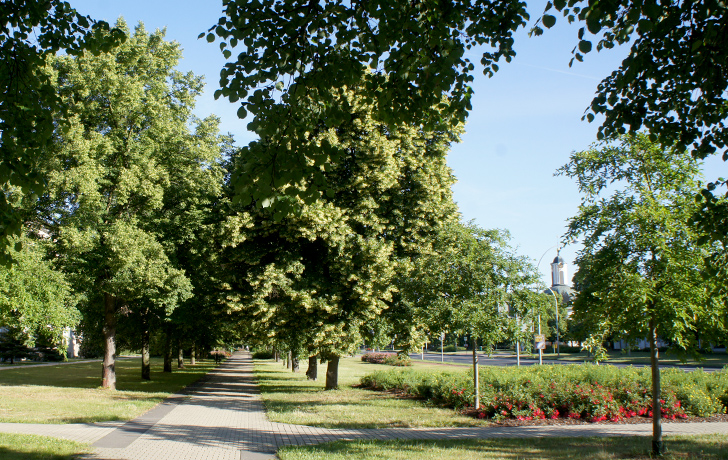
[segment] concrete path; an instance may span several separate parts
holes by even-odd
[[[328,429],[270,422],[267,418],[252,371],[252,361],[248,353],[237,353],[214,371],[202,382],[171,398],[135,420],[123,423],[53,425],[0,423],[0,432],[14,432],[45,435],[93,443],[94,452],[82,458],[89,460],[241,460],[273,459],[278,448],[288,445],[308,445],[338,440],[377,439],[467,439],[501,437],[550,437],[651,435],[651,424],[601,424],[557,426],[458,428],[374,429]],[[665,423],[662,428],[665,435],[678,435],[712,433],[728,434],[728,423]]]

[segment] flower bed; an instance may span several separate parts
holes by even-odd
[[[361,358],[362,361],[371,363],[376,364],[384,364],[401,367],[404,366],[411,366],[411,359],[407,356],[401,356],[395,353],[380,353],[375,352],[373,353],[365,353]]]
[[[652,417],[650,368],[617,368],[612,366],[572,365],[568,366],[496,367],[482,367],[480,371],[481,408],[473,413],[480,418],[529,420],[566,418],[586,420],[591,422],[616,421],[639,416]],[[665,419],[685,418],[690,415],[702,417],[725,412],[728,405],[728,371],[709,373],[697,371],[687,373],[677,369],[666,369],[662,372],[661,411]],[[469,409],[473,403],[472,373],[458,372],[429,373],[407,369],[375,372],[362,378],[362,386],[378,390],[395,390],[458,409]]]

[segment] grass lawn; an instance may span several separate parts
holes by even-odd
[[[0,457],[4,460],[71,460],[80,454],[88,452],[88,445],[71,441],[54,438],[33,435],[11,434],[0,433]]]
[[[454,410],[432,406],[423,401],[394,397],[390,394],[354,388],[362,376],[387,366],[362,362],[360,358],[341,358],[339,368],[340,391],[324,391],[326,365],[319,365],[319,381],[308,381],[304,373],[308,362],[302,361],[301,372],[295,374],[272,360],[255,360],[255,370],[269,418],[276,422],[309,425],[332,428],[434,427],[481,426],[488,425],[487,421],[474,419],[460,414]],[[443,366],[439,364],[412,361],[415,368],[443,370]],[[457,366],[453,370],[462,370],[462,366]]]
[[[116,360],[117,391],[101,390],[101,362],[27,368],[8,369],[0,371],[0,422],[41,423],[83,423],[132,419],[148,410],[172,394],[197,380],[214,367],[214,361],[200,361],[194,366],[187,365],[185,369],[174,369],[173,373],[162,373],[162,359],[152,359],[152,381],[141,380],[141,358]]]
[[[286,447],[277,452],[281,460],[403,460],[407,459],[430,460],[450,459],[467,460],[525,459],[532,460],[564,460],[578,458],[602,460],[629,459],[649,459],[650,439],[646,437],[625,437],[621,438],[543,438],[521,439],[494,439],[451,441],[372,441],[338,442],[314,446]],[[685,437],[665,437],[666,454],[664,460],[691,459],[714,460],[728,458],[728,437],[719,435]]]

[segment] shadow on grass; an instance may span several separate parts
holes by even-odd
[[[188,365],[182,369],[176,369],[171,373],[162,373],[162,359],[152,359],[152,380],[146,381],[141,379],[141,358],[130,359],[120,359],[116,361],[117,390],[124,391],[137,391],[151,393],[161,392],[168,393],[175,392],[193,383],[205,375],[217,365],[212,361],[200,361],[194,366]],[[98,388],[101,383],[101,363],[97,362],[63,365],[11,369],[0,371],[0,385],[22,385],[45,386],[68,388]]]
[[[61,454],[50,454],[46,452],[20,452],[5,448],[0,447],[0,458],[4,460],[70,460],[74,459],[74,454],[67,455]]]
[[[519,439],[446,440],[341,441],[313,446],[286,447],[279,452],[281,460],[314,459],[346,459],[351,460],[375,458],[390,458],[394,459],[415,458],[426,460],[445,458],[490,459],[548,459],[563,460],[577,458],[604,459],[650,459],[650,437],[621,437],[617,438],[541,438]],[[665,439],[665,455],[662,460],[679,459],[725,459],[728,455],[728,440],[722,435],[705,435],[697,437],[673,437]]]

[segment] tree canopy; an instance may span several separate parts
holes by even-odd
[[[111,29],[106,22],[93,20],[80,14],[66,2],[55,0],[5,1],[0,4],[0,52],[3,57],[0,63],[0,192],[0,263],[9,263],[7,248],[10,236],[20,234],[24,215],[19,208],[23,207],[23,201],[32,201],[45,192],[46,179],[41,173],[43,160],[51,146],[55,123],[64,118],[56,115],[64,110],[49,74],[43,71],[48,59],[61,50],[71,56],[87,50],[96,54],[109,50],[126,37],[119,28]]]

